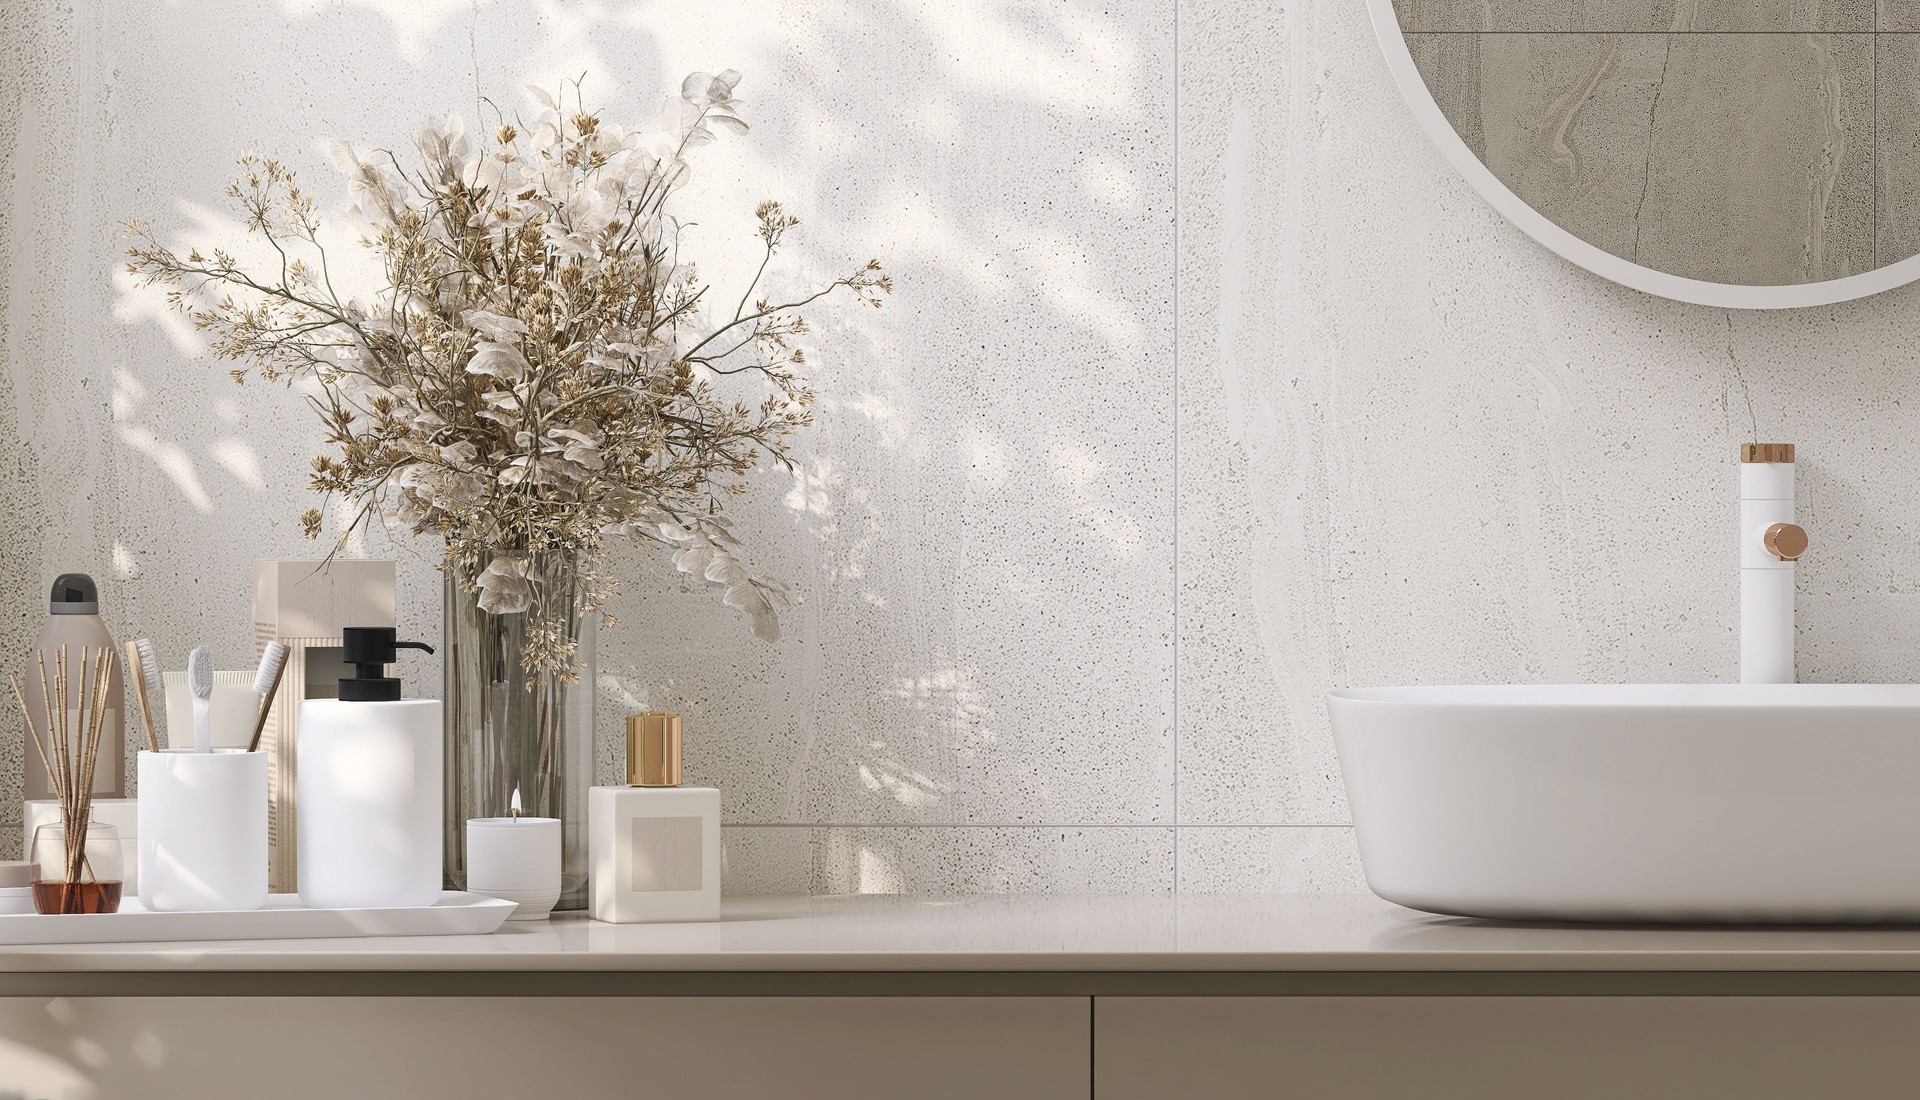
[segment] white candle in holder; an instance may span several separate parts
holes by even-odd
[[[545,920],[560,896],[562,841],[559,819],[522,816],[519,790],[513,791],[510,817],[468,819],[466,827],[468,891],[513,902],[519,905],[509,920]]]

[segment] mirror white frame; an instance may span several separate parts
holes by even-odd
[[[1441,111],[1414,62],[1391,0],[1367,0],[1371,21],[1392,78],[1419,125],[1450,164],[1502,216],[1540,244],[1570,262],[1607,279],[1655,296],[1706,306],[1736,309],[1788,309],[1827,305],[1870,296],[1920,279],[1920,254],[1869,271],[1821,282],[1773,286],[1750,286],[1709,282],[1669,274],[1623,259],[1581,239],[1541,215],[1492,174],[1465,143]]]

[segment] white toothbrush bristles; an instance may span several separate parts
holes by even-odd
[[[156,650],[150,640],[142,638],[134,640],[128,672],[136,678],[136,699],[139,704],[149,749],[156,752],[160,749],[159,731],[152,712],[151,701],[156,698],[164,700],[164,690]]]
[[[153,644],[150,640],[143,638],[134,642],[139,661],[138,671],[149,694],[158,695],[163,692],[162,680],[157,653]]]
[[[272,693],[287,655],[287,648],[283,643],[276,641],[269,643],[263,652],[253,684],[253,691],[266,697]]]
[[[193,699],[194,731],[195,751],[199,753],[211,752],[210,708],[214,677],[213,662],[210,651],[207,647],[195,647],[189,654],[187,674],[188,686]]]
[[[260,663],[253,685],[255,692],[262,696],[255,725],[247,747],[248,752],[257,751],[272,705],[273,696],[277,691],[288,656],[288,649],[283,643],[275,641],[268,644],[262,654]]]

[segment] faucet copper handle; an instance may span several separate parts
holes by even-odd
[[[1763,545],[1770,554],[1782,561],[1796,561],[1807,551],[1809,540],[1806,531],[1796,524],[1783,522],[1771,524],[1763,534]]]

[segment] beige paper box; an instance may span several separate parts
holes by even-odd
[[[297,890],[297,838],[295,830],[296,755],[298,704],[302,699],[338,697],[338,679],[352,673],[339,654],[343,627],[390,627],[395,625],[396,566],[392,560],[336,559],[257,559],[253,565],[252,590],[256,658],[269,642],[278,641],[289,647],[287,662],[261,741],[268,754],[270,812],[269,821],[270,889],[277,893]]]

